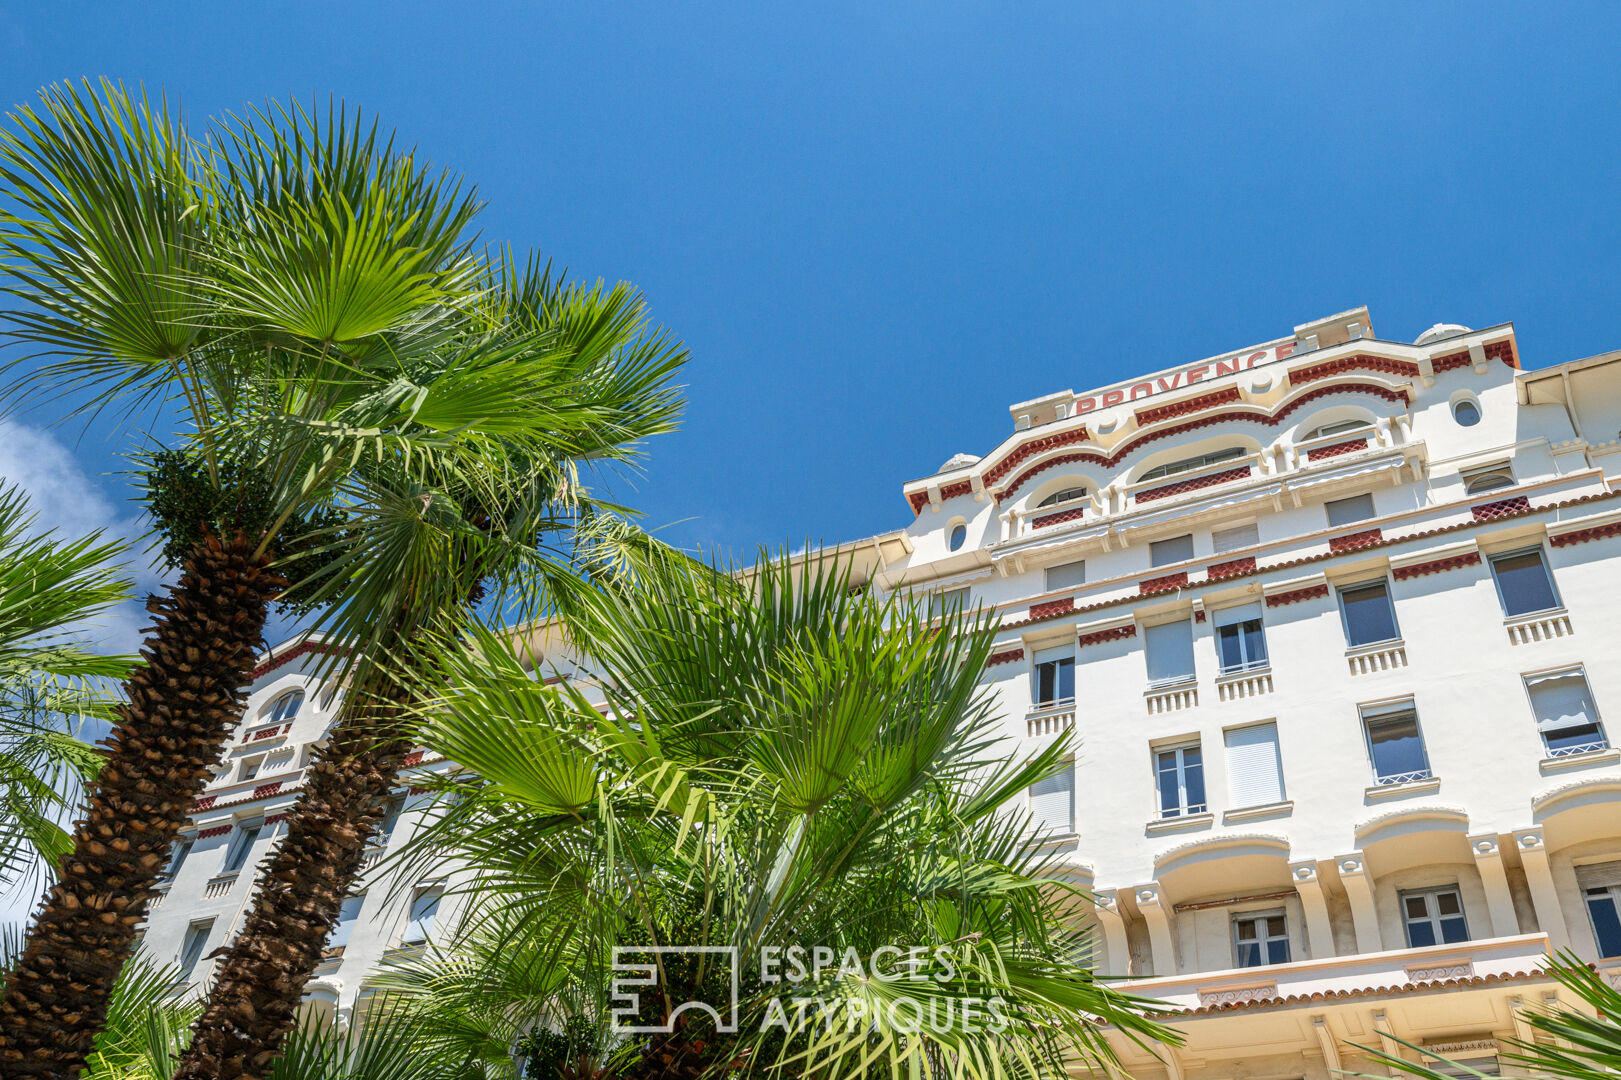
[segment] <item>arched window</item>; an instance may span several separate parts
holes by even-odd
[[[284,723],[292,720],[297,716],[305,697],[303,690],[292,690],[278,697],[270,708],[267,723]]]
[[[1075,486],[1062,489],[1047,496],[1038,503],[1038,507],[1045,507],[1064,502],[1085,498],[1089,493],[1088,489],[1083,486]]]
[[[1515,485],[1515,480],[1508,466],[1498,466],[1478,470],[1464,474],[1467,495],[1475,495]]]
[[[952,527],[949,536],[949,550],[954,552],[962,548],[966,540],[967,533],[966,525],[962,523],[958,523]]]
[[[1221,462],[1245,456],[1247,452],[1242,446],[1236,446],[1223,449],[1157,466],[1144,473],[1139,480],[1145,482],[1195,470]]]
[[[1481,411],[1479,406],[1474,400],[1467,398],[1461,398],[1452,405],[1453,416],[1458,425],[1466,427],[1473,426],[1481,420]]]
[[[1321,425],[1309,431],[1303,436],[1301,441],[1305,441],[1333,435],[1369,429],[1374,425],[1369,421],[1358,419],[1339,421]]]

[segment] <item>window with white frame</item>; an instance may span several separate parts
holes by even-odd
[[[1562,757],[1604,749],[1608,746],[1597,709],[1583,668],[1576,667],[1556,671],[1524,676],[1534,715],[1549,757]]]
[[[968,604],[970,593],[969,586],[941,591],[930,594],[929,607],[931,617],[939,617],[949,612],[953,613],[962,611]]]
[[[1408,945],[1417,948],[1444,943],[1456,943],[1470,940],[1459,889],[1455,886],[1401,892],[1400,899]]]
[[[1150,687],[1160,687],[1185,682],[1195,678],[1192,618],[1183,619],[1146,626],[1144,630],[1147,673]]]
[[[1070,834],[1074,829],[1075,772],[1073,760],[1067,760],[1060,770],[1030,786],[1028,792],[1030,814],[1039,831],[1045,833]]]
[[[1288,963],[1290,956],[1286,915],[1280,911],[1250,912],[1234,914],[1232,920],[1235,966],[1241,968]]]
[[[408,922],[400,940],[403,945],[412,945],[426,942],[431,932],[443,895],[443,887],[430,886],[417,889],[413,895],[408,915]]]
[[[1152,568],[1193,559],[1194,554],[1193,539],[1191,534],[1150,542],[1150,559]]]
[[[1464,482],[1466,494],[1475,495],[1512,486],[1516,483],[1510,464],[1506,461],[1462,471],[1461,476]]]
[[[1064,488],[1045,497],[1037,504],[1038,508],[1051,506],[1084,498],[1089,494],[1089,489],[1084,486],[1073,486]]]
[[[240,765],[238,779],[244,781],[256,778],[259,774],[265,760],[265,755],[258,755],[242,759]]]
[[[1282,803],[1285,795],[1276,723],[1268,722],[1227,730],[1225,734],[1230,801],[1233,810]]]
[[[267,723],[285,723],[295,719],[303,703],[305,696],[303,690],[293,690],[279,696],[270,708]]]
[[[1621,860],[1603,863],[1580,865],[1575,868],[1578,884],[1581,888],[1598,948],[1598,956],[1605,958],[1621,957]]]
[[[172,880],[194,847],[196,836],[182,836],[175,841],[172,847],[169,861],[164,872],[164,877]]]
[[[1217,554],[1223,554],[1233,551],[1255,546],[1259,543],[1258,525],[1253,522],[1212,531],[1213,550]]]
[[[1358,431],[1372,431],[1374,425],[1371,421],[1355,419],[1332,422],[1318,426],[1308,431],[1300,441],[1307,441],[1339,434],[1346,434]]]
[[[390,798],[385,808],[384,815],[371,838],[371,845],[377,847],[386,846],[389,841],[403,811],[406,799],[405,794],[396,794]]]
[[[190,978],[202,956],[215,920],[209,919],[190,923],[183,937],[178,960],[178,966],[183,977]]]
[[[1045,569],[1045,589],[1050,592],[1078,587],[1086,582],[1086,565],[1084,560],[1050,566]]]
[[[1489,560],[1505,616],[1514,617],[1555,609],[1560,606],[1552,577],[1540,546],[1491,556]]]
[[[1219,660],[1222,674],[1232,674],[1267,667],[1268,661],[1261,602],[1254,602],[1216,610],[1212,614]]]
[[[1059,647],[1038,650],[1033,654],[1032,683],[1033,701],[1037,707],[1056,705],[1073,701],[1075,694],[1075,648],[1072,644]]]
[[[1400,637],[1387,581],[1382,578],[1376,581],[1344,586],[1337,591],[1348,648],[1356,648],[1395,640]]]
[[[263,830],[263,820],[241,823],[232,833],[221,869],[221,873],[234,873],[240,871],[246,863],[252,847]]]
[[[325,943],[325,949],[329,951],[345,948],[357,923],[360,912],[366,900],[366,894],[362,893],[354,896],[345,897],[340,906],[339,916]]]
[[[1139,478],[1139,482],[1146,482],[1196,470],[1222,462],[1245,456],[1247,451],[1241,445],[1222,449],[1160,465],[1148,470]]]
[[[967,528],[965,524],[960,523],[953,525],[950,531],[948,541],[949,550],[953,552],[957,551],[963,547],[967,538]]]
[[[1156,748],[1154,752],[1159,800],[1159,815],[1163,820],[1208,812],[1206,796],[1201,744],[1195,740],[1184,744]]]
[[[1428,779],[1432,775],[1413,702],[1409,700],[1394,703],[1364,706],[1360,710],[1366,742],[1376,784],[1386,786]]]
[[[1371,492],[1359,495],[1331,501],[1324,503],[1329,527],[1340,527],[1373,518],[1375,514],[1374,502]]]

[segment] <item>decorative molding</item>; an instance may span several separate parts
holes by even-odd
[[[1255,571],[1257,563],[1255,556],[1249,556],[1210,565],[1207,569],[1207,579],[1211,581],[1218,581],[1224,578],[1250,573]],[[1199,621],[1203,621],[1204,614],[1201,610],[1198,614]]]
[[[266,816],[264,822],[266,826],[277,824],[289,818],[290,814],[287,812],[282,812],[275,814]]]
[[[1189,583],[1189,576],[1186,570],[1153,578],[1144,579],[1139,582],[1139,595],[1144,596],[1151,595],[1186,587]]]
[[[228,834],[234,826],[230,824],[225,824],[204,829],[200,829],[197,834],[197,839],[205,839]]]
[[[986,487],[995,484],[1025,460],[1044,451],[1087,441],[1091,438],[1088,429],[1083,426],[1072,430],[1025,441],[1015,448],[1003,459],[984,471],[983,478]]]
[[[1432,358],[1431,362],[1433,372],[1439,373],[1469,366],[1470,362],[1468,349],[1460,352]]]
[[[1412,362],[1360,353],[1355,355],[1302,367],[1288,372],[1291,385],[1302,385],[1308,382],[1339,375],[1355,370],[1366,370],[1411,378],[1420,375],[1420,366]]]
[[[1309,448],[1307,452],[1307,461],[1313,462],[1367,449],[1369,441],[1365,438],[1357,438],[1325,446]]]
[[[1139,504],[1219,485],[1250,477],[1253,469],[1248,465],[1240,467],[1231,469],[1138,492],[1133,497],[1134,504]]]
[[[401,768],[407,768],[421,764],[426,755],[426,751],[418,749],[409,753],[401,760]]]
[[[1382,542],[1382,529],[1374,528],[1336,537],[1331,538],[1329,542],[1330,552],[1336,554],[1358,550],[1367,547],[1376,545]]]
[[[283,786],[283,781],[278,780],[255,787],[249,797],[250,801],[270,796],[279,792]]]
[[[1556,547],[1564,547],[1618,535],[1621,535],[1621,522],[1611,522],[1611,523],[1549,536],[1550,544]]]
[[[1267,595],[1265,599],[1266,607],[1276,607],[1328,596],[1330,591],[1328,584],[1318,584],[1294,590]]]
[[[1083,647],[1118,640],[1122,640],[1136,636],[1136,625],[1132,623],[1117,627],[1092,632],[1079,635],[1077,639],[1077,647]]]
[[[349,651],[341,646],[320,641],[307,640],[281,654],[272,654],[252,670],[249,677],[250,683],[300,657],[314,653],[323,654],[345,654]]]
[[[1406,968],[1408,979],[1413,982],[1428,982],[1472,977],[1476,973],[1472,961],[1465,960],[1460,962],[1456,961],[1432,965]]]
[[[991,667],[1007,663],[1019,661],[1024,658],[1024,649],[1021,647],[993,653],[988,658],[986,666]]]
[[[1137,411],[1134,415],[1138,425],[1145,425],[1179,417],[1220,405],[1234,403],[1241,400],[1241,393],[1236,385],[1215,392],[1177,402]]]
[[[1529,499],[1523,495],[1470,507],[1474,521],[1488,521],[1510,516],[1514,516],[1530,510]]]
[[[1085,507],[1075,507],[1070,509],[1030,519],[1030,526],[1033,530],[1081,519],[1085,513]]]
[[[940,495],[942,500],[954,498],[972,493],[972,483],[969,479],[942,486],[940,490]]]
[[[1483,350],[1488,359],[1499,359],[1508,366],[1517,370],[1520,366],[1514,351],[1514,343],[1512,339],[1506,339],[1485,345]]]
[[[1397,580],[1404,580],[1479,564],[1482,558],[1477,550],[1430,561],[1393,567],[1392,576]]]
[[[1229,1006],[1276,999],[1279,995],[1276,983],[1261,986],[1211,991],[1201,990],[1197,991],[1200,1007]]]
[[[217,796],[205,796],[197,799],[194,805],[194,812],[205,810],[211,808],[217,800]]]
[[[1066,597],[1033,606],[1029,609],[1029,620],[1035,621],[1074,611],[1075,605],[1073,597]]]

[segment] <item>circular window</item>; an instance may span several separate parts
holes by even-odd
[[[952,527],[949,536],[949,550],[956,551],[963,547],[966,540],[967,532],[965,524],[959,523]]]
[[[1472,400],[1465,398],[1453,403],[1453,415],[1456,422],[1461,426],[1473,426],[1481,420],[1481,414],[1479,406]]]

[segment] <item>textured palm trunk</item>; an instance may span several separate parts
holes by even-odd
[[[107,756],[58,877],[29,930],[22,955],[0,998],[0,1078],[7,1080],[64,1080],[80,1070],[104,1019],[113,983],[133,947],[135,935],[173,844],[218,761],[223,742],[239,720],[243,695],[261,640],[267,606],[285,584],[241,537],[228,545],[210,537],[194,548],[178,583],[147,601],[155,622],[142,650],[146,664],[127,681],[127,702],[107,743]]]
[[[308,770],[302,794],[288,816],[286,833],[260,874],[252,908],[238,936],[216,967],[213,987],[173,1080],[256,1080],[266,1075],[294,1024],[305,986],[317,966],[344,899],[359,874],[366,843],[385,812],[387,801],[413,743],[397,735],[403,693],[392,688],[387,696],[357,694],[348,717],[335,728],[330,743]]]

